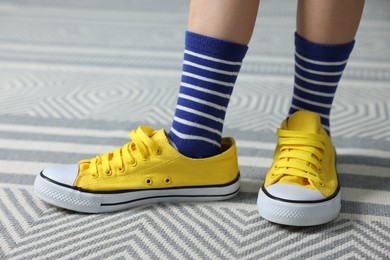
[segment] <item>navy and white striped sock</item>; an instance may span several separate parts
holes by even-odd
[[[319,44],[307,41],[295,33],[295,80],[293,97],[289,113],[290,115],[299,110],[307,110],[318,113],[321,117],[321,122],[326,131],[330,134],[330,126],[329,117],[333,101],[337,87],[354,45],[354,41],[344,44],[331,45],[323,44]]]
[[[212,156],[220,153],[220,148],[222,132],[226,110],[244,57],[247,50],[247,46],[226,41],[190,32],[186,32],[185,46],[182,77],[174,119],[168,136],[170,140],[180,153],[193,158],[203,158]]]

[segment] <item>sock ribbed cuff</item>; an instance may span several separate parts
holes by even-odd
[[[186,33],[185,44],[187,50],[199,52],[206,53],[212,56],[216,55],[218,57],[225,58],[226,60],[237,61],[242,61],[246,54],[248,47],[244,45],[207,36],[187,31]]]
[[[351,53],[355,43],[355,40],[345,44],[321,44],[312,42],[307,40],[302,37],[297,33],[295,33],[295,44],[296,50],[299,54],[303,55],[308,58],[325,61],[336,61],[345,60],[349,58],[350,53]]]

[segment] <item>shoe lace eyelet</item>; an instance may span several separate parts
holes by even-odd
[[[164,178],[164,183],[169,184],[171,183],[171,179],[169,177],[165,177],[167,178]]]
[[[112,171],[110,170],[105,173],[107,177],[108,176],[111,176],[112,175]]]
[[[93,173],[91,174],[92,178],[96,179],[97,177],[98,179],[99,174],[97,173]]]
[[[147,185],[152,185],[153,182],[151,178],[147,178],[146,177],[145,182]]]
[[[138,164],[137,160],[134,159],[132,162],[130,162],[131,167],[136,167]]]
[[[125,172],[125,166],[121,166],[123,167],[117,169],[119,173],[121,173]]]
[[[162,153],[162,149],[159,147],[156,151],[156,155],[161,155]]]

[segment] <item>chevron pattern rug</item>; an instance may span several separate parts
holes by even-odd
[[[332,131],[338,154],[338,169],[342,187],[342,212],[336,220],[326,225],[306,228],[288,227],[272,224],[260,218],[256,208],[257,192],[271,163],[276,136],[275,130],[288,111],[293,77],[293,38],[296,1],[263,1],[255,33],[227,114],[225,133],[236,138],[239,150],[239,161],[243,179],[241,193],[230,201],[207,203],[188,203],[147,205],[112,214],[86,215],[62,210],[45,204],[34,196],[32,186],[35,176],[47,165],[70,163],[108,151],[127,142],[127,131],[143,124],[169,129],[177,96],[188,7],[188,1],[102,0],[50,0],[2,0],[0,6],[0,259],[307,259],[390,259],[390,2],[386,0],[371,0],[367,2],[356,46],[338,91],[332,115]]]

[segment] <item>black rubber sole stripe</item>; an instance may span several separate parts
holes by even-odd
[[[210,195],[181,195],[163,196],[155,196],[146,198],[142,198],[134,200],[124,202],[114,203],[102,203],[101,206],[112,206],[128,204],[138,201],[146,200],[150,199],[163,198],[204,198],[211,197],[209,198],[216,197],[227,197],[238,193],[239,191],[239,189],[237,189],[237,190],[231,193],[226,194]]]
[[[301,203],[305,204],[318,203],[329,201],[336,197],[339,194],[340,190],[340,185],[337,186],[336,190],[330,197],[320,200],[311,201],[309,200],[306,201],[302,200],[290,200],[277,197],[274,196],[269,193],[268,193],[263,184],[262,188],[261,188],[265,195],[272,199],[284,202],[293,203]]]

